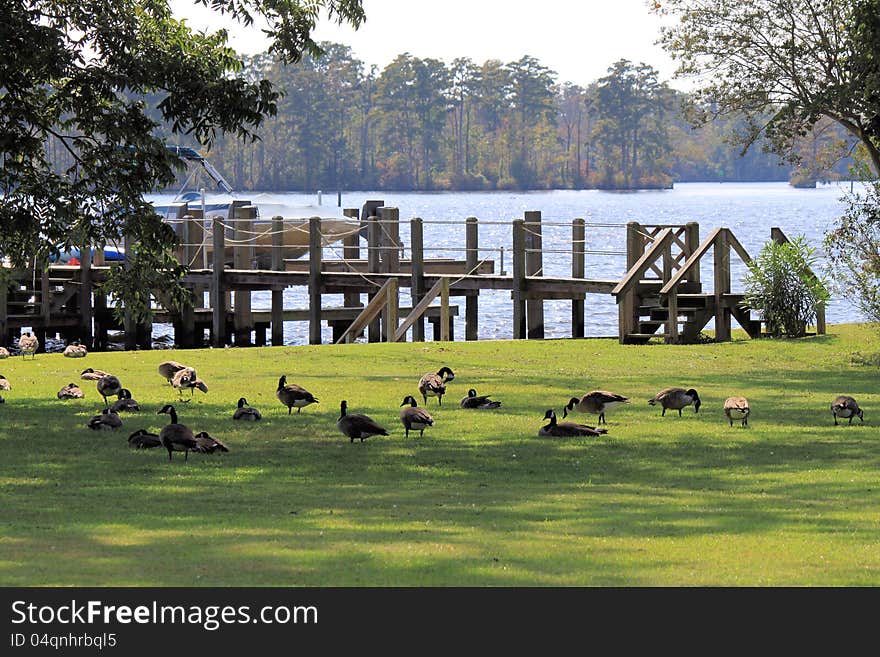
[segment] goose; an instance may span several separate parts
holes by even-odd
[[[179,395],[182,395],[182,389],[190,389],[192,397],[195,389],[199,389],[204,393],[208,393],[208,388],[205,382],[196,376],[196,371],[191,368],[186,368],[175,373],[171,382],[173,387],[178,389]]]
[[[477,395],[477,394],[475,389],[469,389],[467,396],[461,399],[460,404],[461,408],[468,409],[493,409],[501,407],[501,401],[494,401],[489,399],[490,395]]]
[[[88,423],[88,428],[95,430],[116,430],[122,426],[122,421],[117,414],[108,408],[105,408],[100,415],[93,416]]]
[[[849,418],[848,424],[852,424],[853,417],[859,417],[860,422],[864,423],[863,415],[863,411],[853,397],[842,395],[837,397],[831,405],[831,411],[834,418],[834,425],[838,426],[838,417],[846,419]]]
[[[162,441],[158,435],[151,433],[144,429],[139,429],[130,435],[128,439],[129,447],[133,449],[150,449],[162,446]]]
[[[297,407],[299,414],[302,408],[313,403],[319,403],[319,400],[306,390],[299,385],[286,383],[286,376],[282,375],[279,380],[276,395],[279,400],[287,407],[290,415],[293,407]]]
[[[111,405],[110,409],[118,413],[119,412],[138,412],[141,410],[138,402],[132,399],[130,390],[122,387],[117,394],[118,400]]]
[[[87,348],[79,343],[79,341],[73,341],[70,345],[66,346],[63,352],[63,356],[71,358],[79,358],[87,356]]]
[[[169,460],[172,460],[172,451],[183,451],[185,454],[185,461],[188,460],[188,452],[197,448],[197,444],[192,431],[189,427],[179,423],[176,411],[173,405],[167,404],[156,413],[170,415],[170,422],[162,428],[159,437],[163,446],[167,449],[169,456]]]
[[[0,374],[0,390],[12,391],[11,390],[11,385],[4,375]]]
[[[418,430],[420,433],[420,437],[423,437],[423,433],[426,428],[434,425],[434,420],[430,414],[424,409],[418,407],[415,399],[411,394],[403,398],[402,407],[406,406],[400,412],[400,419],[405,429],[407,439],[409,430]]]
[[[595,390],[585,394],[579,398],[573,396],[563,410],[563,418],[567,417],[568,412],[574,410],[585,413],[598,414],[598,424],[607,423],[605,417],[605,412],[621,404],[630,403],[627,397],[611,392],[600,390]]]
[[[701,401],[696,390],[672,387],[659,391],[648,403],[653,406],[659,403],[662,405],[663,411],[661,415],[664,416],[667,409],[678,410],[679,416],[682,415],[681,410],[687,406],[693,404],[695,408],[695,413],[698,413],[701,405]]]
[[[744,397],[734,396],[726,399],[724,403],[724,412],[728,420],[731,427],[733,426],[733,416],[735,415],[741,419],[741,427],[748,427],[748,418],[750,414],[750,408],[748,400]]]
[[[114,375],[110,374],[106,374],[97,381],[97,391],[101,394],[104,399],[105,405],[108,404],[107,397],[117,395],[122,388],[121,381]]]
[[[200,453],[211,454],[217,451],[228,453],[229,451],[228,447],[218,440],[214,438],[206,432],[202,431],[195,435],[194,439],[196,443],[196,447],[193,451]]]
[[[233,420],[252,421],[257,421],[261,419],[261,413],[256,409],[246,405],[249,402],[243,397],[238,400],[237,407],[233,416]]]
[[[30,332],[25,332],[19,339],[18,345],[23,359],[26,354],[30,354],[35,359],[35,354],[39,346],[39,341],[37,337]]]
[[[84,394],[77,384],[71,382],[59,390],[56,397],[60,400],[75,399],[79,399],[84,398]]]
[[[81,373],[81,380],[90,380],[97,381],[104,377],[108,375],[109,373],[101,370],[97,370],[92,368],[85,368]]]
[[[10,352],[4,347],[0,347],[0,359],[5,359],[9,358],[10,354]]]
[[[373,420],[367,416],[362,414],[347,414],[347,401],[343,400],[340,405],[340,416],[337,422],[337,426],[344,435],[350,438],[351,443],[358,439],[362,442],[367,438],[376,435],[386,436],[390,434]]]
[[[557,437],[598,436],[607,433],[607,429],[569,422],[557,423],[557,417],[553,409],[548,409],[542,419],[549,420],[548,424],[541,427],[538,432],[538,437]]]
[[[171,384],[175,374],[181,370],[189,369],[195,372],[194,368],[192,368],[175,361],[170,360],[168,361],[164,361],[158,365],[158,373]]]
[[[446,391],[446,384],[454,379],[454,373],[449,367],[443,366],[436,374],[430,373],[424,374],[420,379],[418,385],[419,392],[422,394],[425,404],[427,404],[427,396],[436,396],[438,399],[438,405],[442,405],[442,397]]]

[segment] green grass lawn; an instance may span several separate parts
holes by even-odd
[[[876,365],[858,364],[880,351],[880,335],[866,326],[832,326],[829,335],[794,341],[748,341],[692,346],[621,346],[611,340],[580,340],[327,346],[91,354],[79,360],[41,354],[34,361],[11,358],[0,363],[13,388],[0,408],[0,584],[109,586],[572,585],[654,586],[659,585],[880,585],[880,397]],[[177,406],[180,421],[225,441],[231,453],[169,458],[165,450],[129,451],[126,437],[137,428],[160,429],[169,419],[155,411],[178,397],[155,369],[166,358],[194,365],[211,390]],[[633,403],[608,414],[608,435],[597,439],[538,439],[545,409],[560,410],[569,397],[599,388],[628,395]],[[79,371],[89,366],[117,373],[145,411],[125,417],[120,432],[92,432],[85,423],[103,406],[92,382],[78,380]],[[445,365],[456,371],[442,406],[429,399],[436,426],[406,439],[397,415],[404,395],[415,394],[419,375]],[[341,399],[387,426],[392,435],[352,444],[335,427]],[[646,403],[659,389],[672,385],[697,388],[703,401],[701,412],[666,413]],[[322,402],[289,416],[274,394],[281,373],[314,393]],[[855,395],[865,410],[865,424],[834,427],[829,404],[838,393]],[[747,395],[753,408],[749,429],[728,426],[721,409],[724,398]],[[457,404],[471,386],[504,402],[498,411],[464,411]],[[243,424],[230,420],[240,395],[264,413],[263,422]],[[61,403],[54,393],[73,380],[81,384],[87,399]],[[594,424],[595,416],[575,415],[574,420]]]

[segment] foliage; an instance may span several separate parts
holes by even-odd
[[[874,322],[880,322],[880,181],[864,182],[863,190],[845,194],[846,211],[826,234],[825,241],[830,267],[834,274],[836,292],[843,298],[855,303],[867,318]]]
[[[776,337],[786,336],[794,338],[804,336],[808,325],[816,319],[816,309],[830,298],[824,284],[812,271],[816,263],[815,249],[809,245],[802,235],[789,242],[768,241],[757,256],[748,263],[748,271],[744,278],[745,302],[749,308],[761,311],[769,335]]]
[[[56,0],[9,0],[0,4],[0,40],[4,52],[0,65],[0,251],[18,267],[30,262],[45,265],[59,251],[91,244],[121,243],[125,236],[155,240],[137,250],[137,263],[109,282],[108,291],[137,315],[149,314],[148,282],[179,299],[181,268],[168,259],[175,242],[173,232],[161,228],[159,218],[143,200],[144,194],[172,182],[181,163],[164,148],[168,136],[186,137],[201,146],[211,146],[222,133],[254,141],[265,118],[275,114],[279,93],[268,80],[243,76],[242,63],[227,45],[225,30],[212,34],[197,33],[172,16],[167,0],[85,0],[73,3]],[[286,1],[275,2],[200,0],[215,11],[247,24],[260,15],[269,21],[268,33],[274,40],[270,50],[281,61],[296,61],[305,52],[316,54],[321,49],[309,36],[322,7],[338,20],[358,25],[363,18],[360,0]],[[65,151],[65,167],[55,171],[48,146]],[[151,272],[150,281],[134,279],[136,271]]]

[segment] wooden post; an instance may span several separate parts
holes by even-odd
[[[679,341],[678,322],[678,299],[677,290],[673,289],[667,298],[667,307],[668,311],[666,329],[665,342],[676,345]]]
[[[49,272],[47,266],[43,264],[41,272],[40,307],[43,325],[47,327],[50,325],[51,313],[51,296],[49,276]]]
[[[309,218],[309,344],[321,344],[321,311],[322,299],[321,294],[322,280],[321,273],[323,252],[322,251],[321,220],[318,216]]]
[[[396,273],[400,271],[400,247],[401,245],[399,235],[399,209],[395,207],[383,207],[379,209],[380,214],[381,228],[380,233],[382,237],[380,241],[383,247],[381,251],[381,259],[384,265],[382,271],[392,273]]]
[[[226,343],[226,295],[223,285],[223,274],[225,263],[225,235],[223,221],[219,216],[215,216],[212,221],[213,247],[213,268],[210,294],[212,310],[212,346],[217,347],[224,347]]]
[[[343,237],[343,257],[347,260],[358,260],[360,257],[360,236],[358,231]],[[362,307],[362,303],[360,299],[360,293],[356,292],[344,292],[344,307]],[[348,208],[343,210],[344,216],[357,220],[359,216],[357,209]]]
[[[425,295],[423,237],[423,222],[421,218],[415,218],[410,221],[411,243],[411,289],[412,307],[416,307]],[[419,317],[412,326],[412,342],[425,342],[425,326],[423,317]]]
[[[731,340],[731,314],[729,309],[725,307],[722,295],[730,292],[731,281],[730,260],[730,243],[728,237],[728,229],[723,229],[719,234],[714,246],[714,285],[715,307],[715,322],[716,342],[725,342]]]
[[[513,321],[513,339],[526,339],[526,305],[524,294],[526,290],[525,267],[525,233],[524,220],[517,219],[513,221],[512,250],[512,277]]]
[[[638,312],[636,286],[625,293],[623,299],[619,301],[619,325],[618,330],[620,343],[624,344],[629,333],[634,333],[638,322]],[[627,271],[632,269],[644,253],[644,240],[641,234],[641,225],[637,222],[628,222],[626,228],[626,251]]]
[[[381,264],[380,257],[380,225],[377,217],[375,215],[368,217],[368,273],[379,273]],[[368,342],[378,342],[381,340],[380,329],[380,322],[378,318],[369,323],[368,328]],[[368,301],[371,301],[376,293],[368,294]]]
[[[572,224],[572,278],[582,280],[585,276],[585,221],[581,218],[575,218]],[[572,299],[572,338],[583,338],[585,334],[585,299]]]
[[[476,275],[479,262],[478,239],[478,222],[476,217],[467,217],[466,222],[466,269],[469,275]],[[465,340],[478,340],[478,290],[468,293],[465,299]]]
[[[252,230],[252,220],[256,215],[256,208],[252,206],[243,206],[234,209],[234,220],[233,235],[236,242],[233,252],[234,269],[245,270],[253,268],[254,254],[254,245]],[[236,346],[248,346],[252,345],[251,332],[254,328],[252,316],[251,295],[251,290],[235,290],[233,303],[235,342]]]
[[[180,333],[175,332],[175,339],[179,347],[190,348],[195,347],[195,315],[194,311],[195,295],[195,287],[187,286],[189,293],[189,302],[180,309],[178,326]],[[193,216],[188,214],[181,218],[181,228],[180,237],[182,244],[182,264],[188,267],[193,260],[196,252],[192,242],[191,228],[194,222]]]
[[[384,319],[382,323],[382,340],[385,342],[393,342],[398,325],[399,305],[398,282],[395,278],[388,281],[385,307],[382,312]]]
[[[450,326],[451,328],[451,319],[449,309],[449,279],[444,277],[442,280],[440,295],[441,303],[440,326],[440,341],[450,341],[451,337]]]
[[[107,295],[96,286],[93,290],[95,335],[93,341],[93,346],[95,350],[102,350],[106,349],[108,342],[107,309]],[[106,267],[104,251],[104,244],[96,245],[93,261],[94,266]]]
[[[134,350],[137,345],[136,329],[131,311],[126,307],[124,310],[123,320],[124,338],[125,350]],[[125,266],[129,267],[133,265],[135,257],[134,253],[133,244],[130,236],[127,231],[123,236],[123,246],[125,253]]]
[[[685,230],[685,240],[687,247],[687,254],[685,260],[698,249],[700,244],[699,227],[699,222],[687,222]],[[700,283],[700,266],[695,266],[688,274],[688,281],[695,283]]]
[[[93,349],[92,330],[92,297],[91,246],[87,241],[80,249],[80,276],[81,280],[80,297],[80,339],[89,349]],[[48,277],[46,281],[48,285]]]
[[[527,249],[526,258],[526,276],[541,276],[543,267],[542,246],[541,211],[525,211],[525,232]],[[530,299],[526,302],[527,324],[527,338],[532,339],[544,339],[544,316],[542,299]]]
[[[283,321],[284,306],[283,299],[284,287],[276,286],[271,291],[271,341],[273,346],[281,346],[283,342]],[[284,226],[283,217],[275,215],[272,219],[272,239],[271,268],[275,271],[284,271],[283,252]]]

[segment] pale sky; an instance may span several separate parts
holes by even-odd
[[[557,82],[570,82],[584,86],[602,77],[613,62],[623,58],[652,65],[671,86],[684,89],[685,83],[671,80],[676,65],[657,44],[661,19],[648,10],[648,0],[363,0],[367,20],[357,31],[325,21],[318,26],[313,38],[350,45],[356,58],[382,69],[398,55],[407,52],[416,57],[441,59],[448,64],[457,57],[469,57],[479,64],[490,58],[510,63],[528,54],[557,73]],[[191,0],[171,0],[176,16],[187,18],[191,28],[212,30],[224,26],[230,33],[230,45],[240,52],[250,55],[266,49],[267,43],[255,27],[249,32],[223,20],[202,7],[192,7]]]

